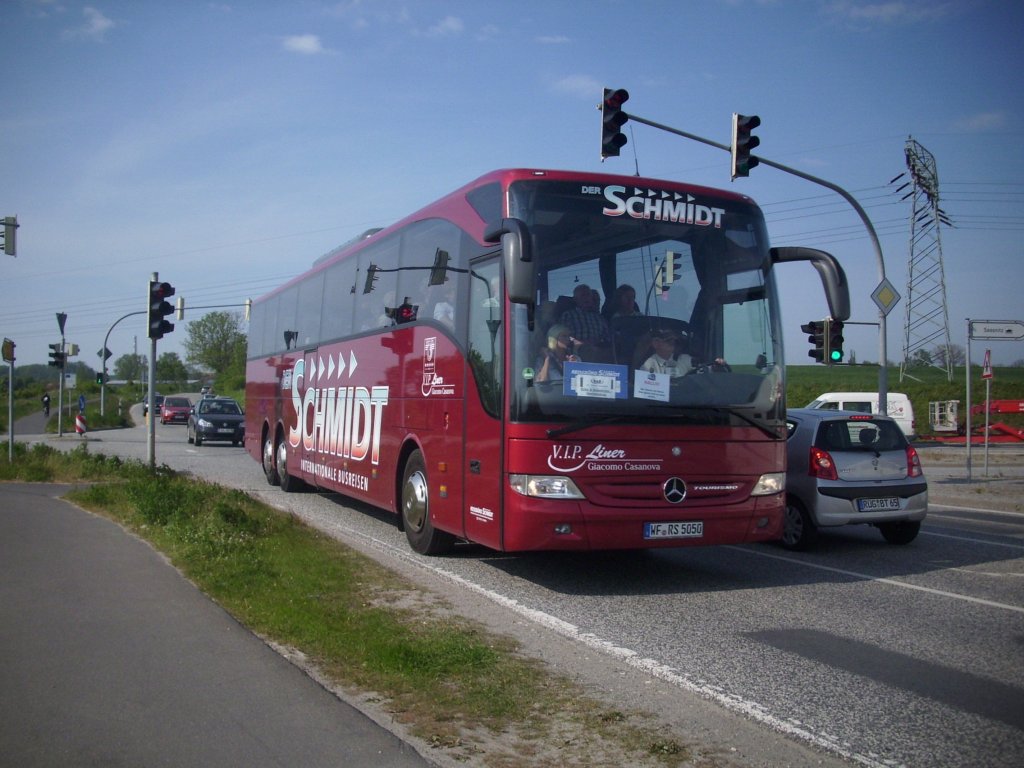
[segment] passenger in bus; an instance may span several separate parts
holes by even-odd
[[[573,354],[574,340],[570,329],[566,326],[559,324],[555,324],[548,330],[546,347],[542,351],[537,361],[535,380],[541,382],[561,381],[564,376],[564,363],[569,362],[575,362],[579,359]]]
[[[643,316],[636,302],[636,290],[628,284],[621,284],[615,291],[612,297],[603,309],[602,314],[607,318],[611,319],[623,317]]]
[[[669,328],[655,330],[652,334],[650,343],[653,353],[641,365],[642,369],[650,372],[667,374],[673,377],[678,377],[688,374],[694,367],[693,357],[688,353],[688,340],[685,333],[679,332]]]
[[[369,322],[369,318],[363,323],[362,330],[367,330],[375,328],[388,327],[395,325],[393,314],[389,314],[387,310],[395,305],[395,292],[389,289],[384,296],[383,310],[377,317],[375,322]]]
[[[451,283],[446,283],[439,287],[440,295],[433,308],[433,318],[451,328],[454,328],[454,285]]]
[[[572,333],[576,345],[587,348],[580,351],[587,359],[599,360],[606,356],[610,347],[611,333],[608,323],[598,310],[599,301],[595,300],[595,293],[588,285],[580,283],[573,291],[573,299],[575,306],[564,313],[559,319],[559,323],[568,327]]]

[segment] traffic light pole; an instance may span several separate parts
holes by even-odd
[[[124,315],[117,320],[111,325],[106,334],[101,352],[103,359],[101,366],[101,373],[102,379],[100,387],[100,412],[101,416],[105,416],[105,385],[107,378],[107,358],[104,354],[108,348],[109,337],[114,328],[123,320],[129,317],[142,314],[146,314],[146,311],[136,311]]]
[[[105,336],[103,347],[100,353],[103,358],[101,369],[102,380],[100,388],[100,412],[101,416],[105,416],[105,385],[107,378],[107,358],[103,355],[107,349],[110,335],[116,326],[126,318],[147,313],[147,311],[143,310],[128,313],[117,319],[109,328]],[[240,304],[216,305],[211,305],[192,307],[189,309],[202,309],[232,307],[243,307],[247,309],[250,305],[248,301],[246,303]]]
[[[825,180],[770,160],[757,156],[759,164],[766,165],[825,187],[835,192],[845,199],[855,210],[867,229],[876,257],[880,285],[886,281],[884,260],[879,240],[872,224],[863,208],[850,194],[839,186]],[[879,333],[879,376],[878,383],[880,410],[885,406],[887,412],[888,378],[887,373],[887,345],[886,312],[880,308],[878,317]],[[628,119],[727,151],[732,154],[732,147],[640,117],[629,112]]]
[[[14,406],[14,391],[13,387],[14,381],[14,360],[13,353],[8,363],[9,367],[8,374],[8,452],[9,462],[13,462],[14,440],[15,433]]]
[[[66,357],[65,355],[63,365],[58,369],[59,373],[58,402],[58,437],[63,437],[63,426],[62,426],[63,412],[64,380],[65,376]],[[65,338],[62,333],[61,342],[61,352],[66,355],[66,351]]]
[[[147,460],[151,470],[155,469],[155,403],[155,376],[157,345],[157,338],[150,338],[150,351],[148,364],[147,405]],[[159,281],[158,273],[153,272],[147,287],[151,286],[153,282]],[[149,309],[146,314],[150,314]]]

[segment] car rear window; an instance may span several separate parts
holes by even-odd
[[[820,425],[815,445],[827,451],[871,450],[878,451],[904,450],[906,446],[905,437],[895,422],[887,420],[867,419],[827,420]]]

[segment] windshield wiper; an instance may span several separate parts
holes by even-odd
[[[763,422],[751,417],[734,407],[730,407],[703,405],[700,406],[675,405],[665,407],[670,410],[707,411],[735,416],[748,424],[757,428],[773,439],[782,439],[782,435],[775,431]]]

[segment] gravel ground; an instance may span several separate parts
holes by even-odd
[[[984,448],[972,447],[971,470],[968,474],[965,447],[947,447],[917,446],[929,485],[929,501],[931,505],[955,505],[1014,512],[1024,512],[1024,449],[1011,445],[990,446],[986,471]]]

